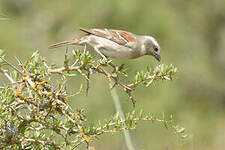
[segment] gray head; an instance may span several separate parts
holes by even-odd
[[[160,47],[158,43],[153,37],[149,36],[145,36],[145,40],[144,44],[147,55],[152,55],[155,59],[159,61],[161,60],[160,51]]]

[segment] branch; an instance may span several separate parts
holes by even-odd
[[[12,78],[7,72],[7,71],[3,69],[0,67],[0,72],[2,72],[5,77],[13,84],[17,83],[12,79]]]

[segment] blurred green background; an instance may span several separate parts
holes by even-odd
[[[135,92],[135,96],[137,100],[137,106],[134,110],[143,110],[160,116],[163,111],[167,115],[173,114],[178,124],[185,127],[190,135],[188,139],[181,145],[174,134],[165,130],[163,126],[159,124],[146,123],[139,123],[137,130],[131,131],[132,139],[136,149],[151,150],[178,150],[182,149],[187,150],[222,150],[225,146],[225,51],[225,1],[221,0],[170,0],[172,1],[160,0],[156,1],[150,0],[91,0],[41,0],[37,1],[23,0],[0,0],[0,13],[9,16],[10,20],[4,21],[0,20],[0,48],[6,51],[7,57],[10,61],[16,63],[14,56],[17,56],[23,60],[29,56],[36,50],[40,50],[42,56],[46,57],[49,63],[54,63],[59,65],[63,64],[65,48],[61,48],[53,50],[48,50],[47,46],[53,43],[73,38],[80,35],[79,27],[96,28],[108,28],[128,30],[137,34],[141,34],[152,35],[157,39],[161,46],[162,63],[169,64],[173,64],[178,67],[179,71],[175,79],[171,82],[158,82],[147,88],[138,88]],[[102,80],[102,76],[94,76],[92,78],[88,97],[84,92],[71,100],[71,105],[74,109],[83,108],[85,109],[90,124],[109,117],[116,112],[110,94],[106,80]],[[101,136],[99,141],[94,144],[96,149],[118,150],[127,149],[121,132],[113,134]],[[129,68],[128,73],[130,77],[134,76],[135,71],[145,69],[148,65],[153,67],[159,64],[151,57],[146,56],[141,58],[133,60],[115,61],[118,64],[123,63]],[[121,103],[125,113],[133,110],[132,105],[121,89],[118,89]],[[81,83],[86,83],[78,77],[71,77],[69,80],[69,91],[73,92],[78,90]],[[7,80],[0,74],[0,81],[1,85]],[[98,57],[94,52],[93,54]]]

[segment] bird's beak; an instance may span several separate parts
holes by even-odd
[[[160,62],[161,58],[160,54],[156,53],[153,53],[153,57]]]

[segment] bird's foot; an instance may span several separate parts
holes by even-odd
[[[105,57],[101,59],[100,62],[101,64],[105,65],[110,61]]]

